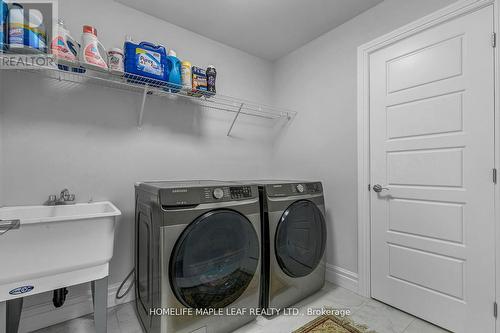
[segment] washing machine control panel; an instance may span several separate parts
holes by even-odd
[[[230,197],[229,187],[221,186],[223,187],[206,187],[203,189],[203,193],[201,198],[201,202],[204,203],[216,202],[221,201],[227,201]]]
[[[299,195],[309,195],[322,194],[323,191],[321,182],[313,182],[311,183],[297,183],[277,184],[267,185],[266,187],[267,195],[270,197],[283,197]]]
[[[231,199],[235,200],[251,198],[252,196],[252,191],[251,186],[238,186],[236,187],[230,187],[230,191]]]
[[[242,200],[254,198],[258,197],[258,191],[256,186],[237,186],[217,186],[195,187],[189,187],[165,189],[160,189],[160,205],[166,207],[179,207],[190,206],[207,203],[212,203],[232,201]]]
[[[221,188],[215,188],[212,193],[214,198],[217,199],[222,199],[224,196],[224,190]]]
[[[230,186],[226,187],[208,187],[204,189],[204,193],[202,197],[202,202],[206,203],[213,202],[226,201],[241,200],[248,199],[254,197],[254,194],[251,186]]]

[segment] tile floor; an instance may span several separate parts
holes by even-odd
[[[371,299],[364,298],[350,291],[332,284],[327,283],[322,290],[297,304],[301,315],[297,316],[281,316],[270,319],[266,319],[261,317],[234,332],[235,333],[288,333],[314,319],[317,316],[308,316],[306,312],[307,308],[320,309],[327,306],[337,309],[348,309],[352,312],[350,318],[357,323],[366,325],[378,333],[444,333],[448,332],[389,306]],[[133,303],[127,303],[108,310],[108,333],[138,333],[142,332],[141,328],[136,316]],[[36,331],[36,333],[87,333],[94,332],[92,315],[89,315]]]

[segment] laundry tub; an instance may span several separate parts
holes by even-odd
[[[5,308],[6,301],[91,281],[105,281],[105,294],[107,301],[107,278],[109,271],[109,262],[113,255],[114,234],[116,217],[122,214],[110,201],[69,205],[51,206],[24,206],[0,208],[0,241],[0,300]],[[0,304],[0,332],[2,332],[2,309]],[[102,294],[99,299],[104,299]]]

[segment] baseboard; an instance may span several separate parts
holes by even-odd
[[[87,294],[73,295],[69,293],[65,303],[61,308],[54,308],[52,301],[23,308],[19,330],[19,333],[26,333],[89,314],[93,312],[92,303],[92,297],[89,284]],[[115,297],[116,292],[119,287],[120,283],[109,285],[108,292],[108,308],[121,304],[133,301],[135,297],[133,288],[124,298],[117,300]]]
[[[19,330],[19,333],[26,333],[79,317],[92,313],[92,295],[91,297],[90,286],[86,294],[75,295],[69,294],[64,306],[57,309],[53,306],[52,302],[48,302],[23,308]],[[358,293],[358,274],[337,266],[326,264],[326,280],[339,286]],[[126,296],[118,301],[115,297],[116,292],[120,284],[118,283],[109,286],[108,291],[108,308],[121,304],[133,301],[135,297],[133,290]]]
[[[347,270],[343,268],[334,265],[326,264],[326,280],[339,286],[352,291],[358,294],[358,274]]]

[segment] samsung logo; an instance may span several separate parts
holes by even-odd
[[[188,189],[174,189],[173,188],[172,193],[187,193],[188,191]]]
[[[25,286],[19,287],[14,289],[9,292],[10,295],[18,295],[30,292],[31,291],[34,289],[34,286],[28,285],[30,286]]]

